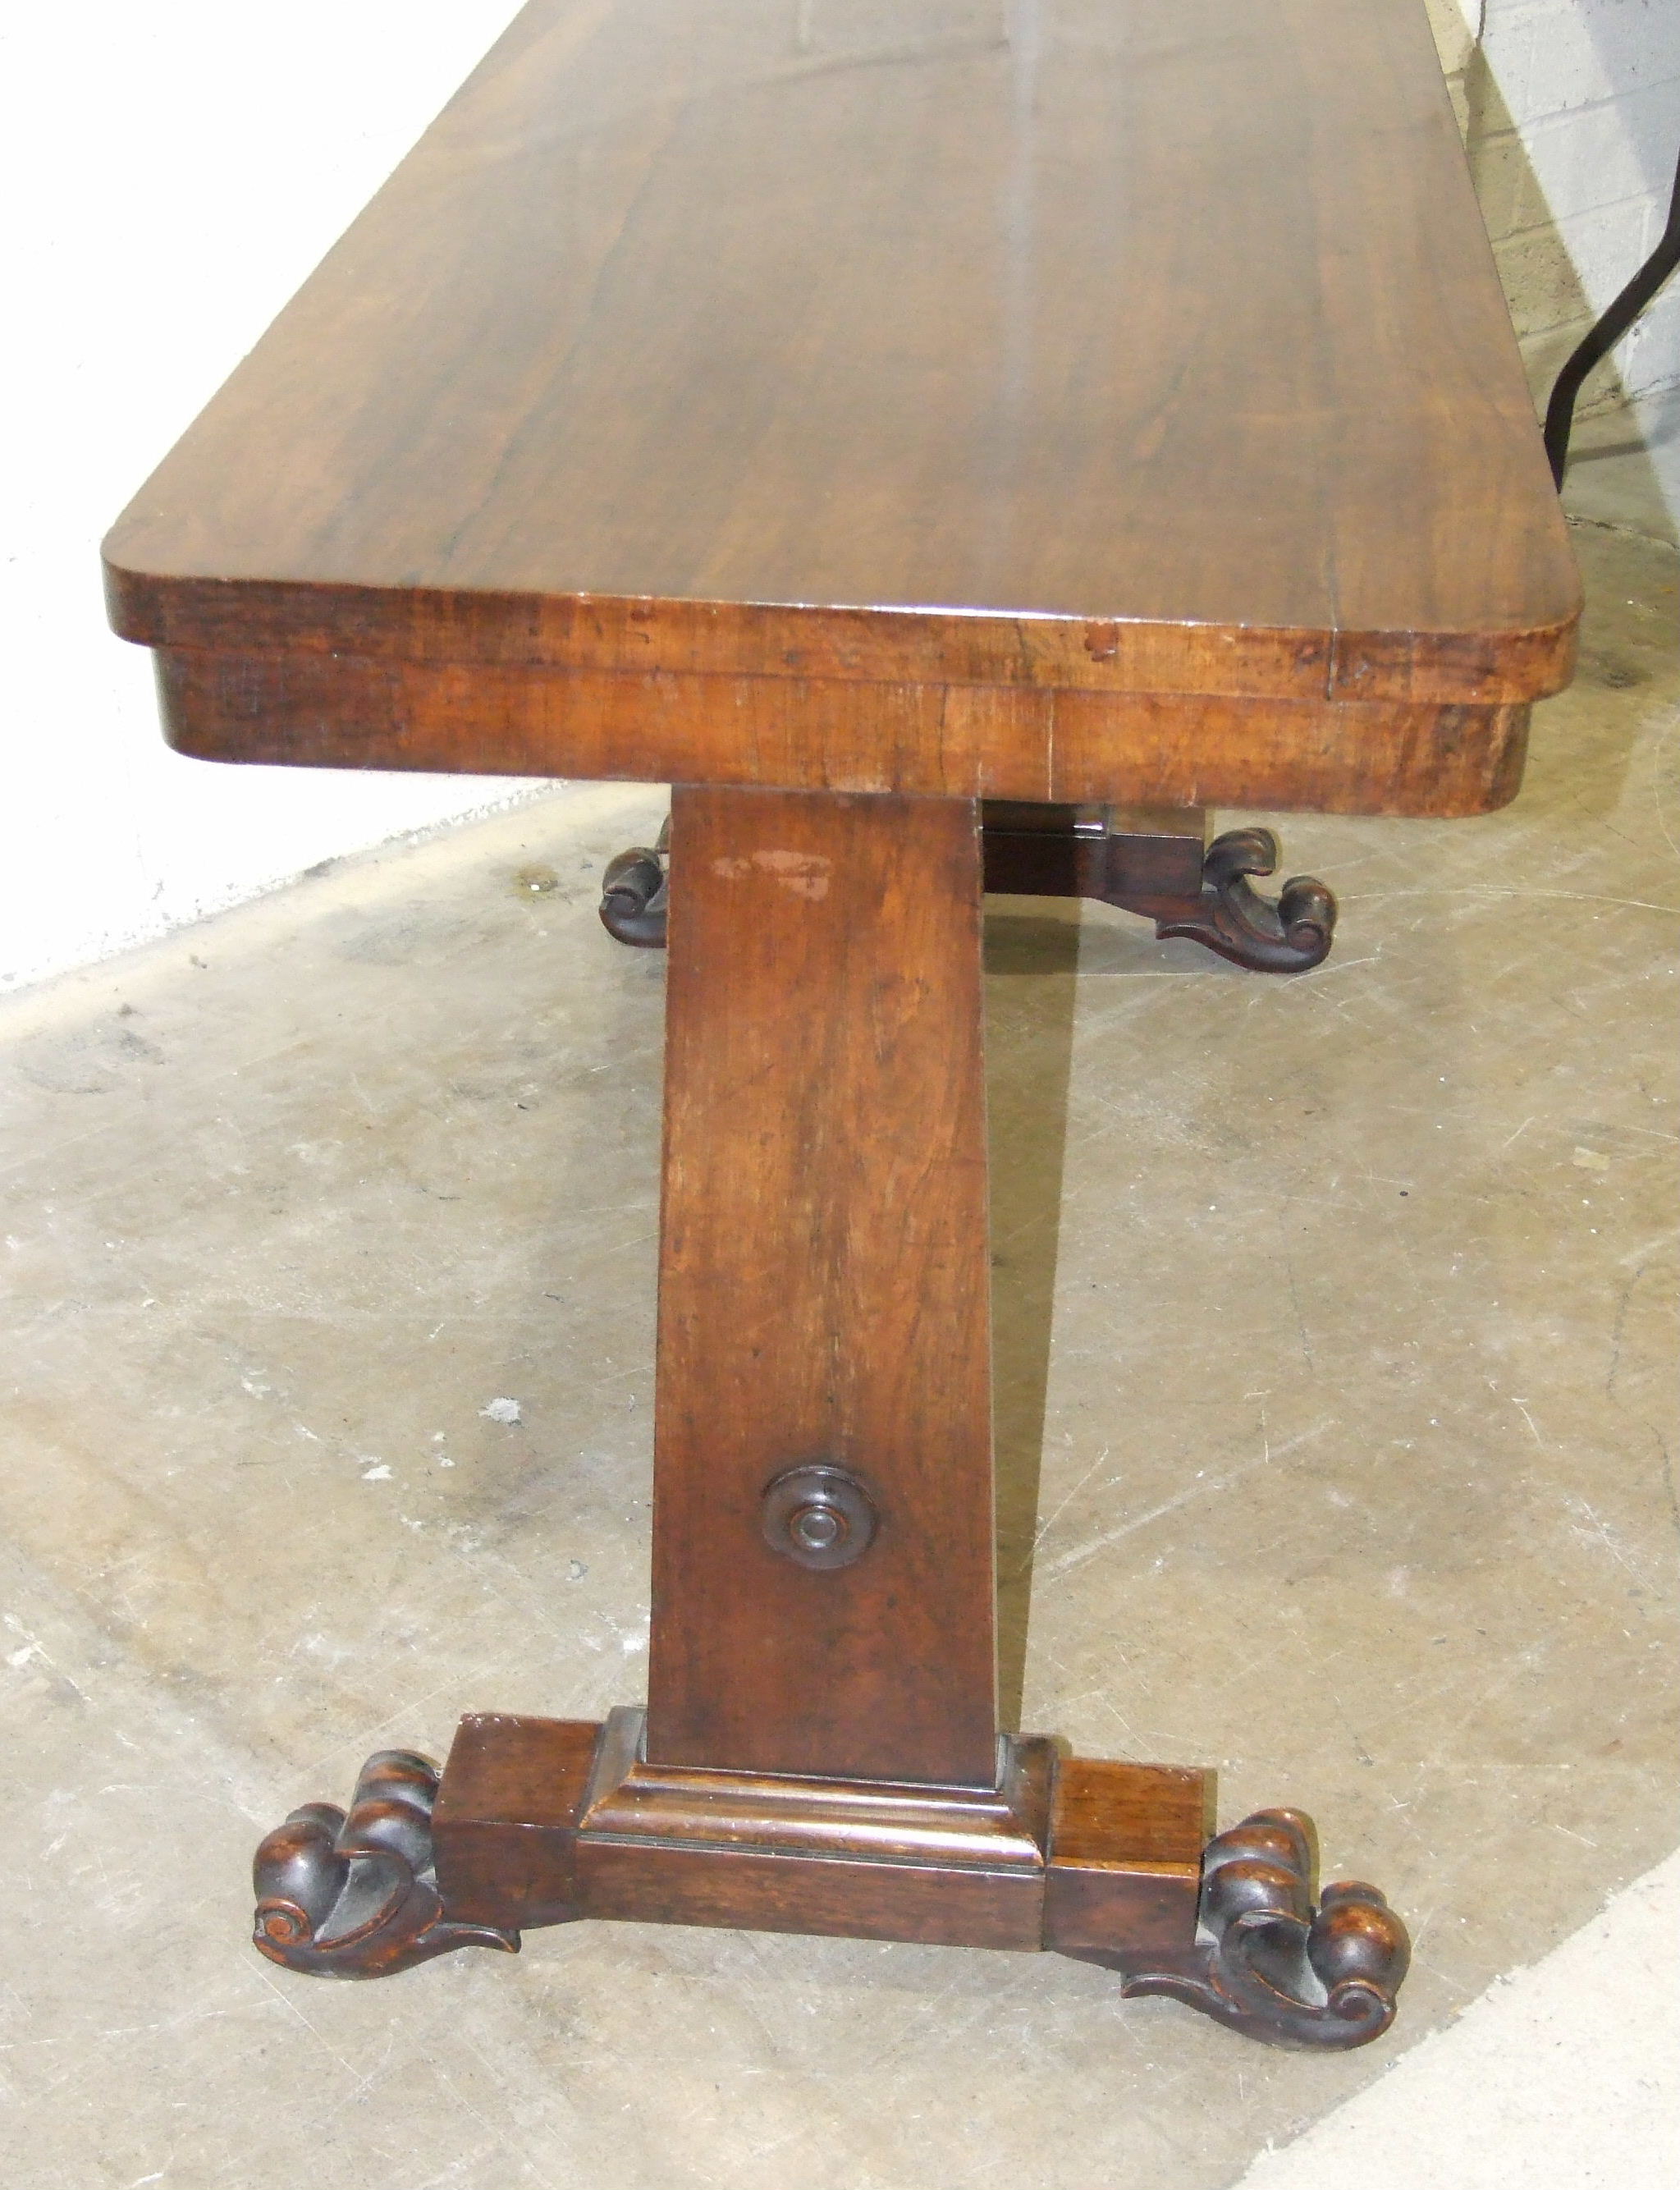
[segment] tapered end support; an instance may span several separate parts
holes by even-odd
[[[1398,1991],[1410,1966],[1410,1941],[1405,1927],[1375,1887],[1356,1881],[1333,1882],[1317,1893],[1317,1840],[1310,1818],[1291,1808],[1257,1812],[1210,1842],[1205,1852],[1198,1920],[1207,1940],[1151,1967],[1126,1962],[1125,1995],[1172,1998],[1260,2042],[1300,2049],[1348,2050],[1380,2036],[1393,2021]]]
[[[439,1895],[433,1865],[431,1818],[439,1786],[438,1768],[414,1751],[389,1750],[375,1754],[362,1768],[349,1813],[326,1804],[304,1805],[262,1841],[253,1865],[258,1901],[253,1939],[260,1953],[283,1967],[307,1974],[357,1978],[389,1975],[459,1947],[478,1945],[517,1953],[519,1932],[451,1921]]]

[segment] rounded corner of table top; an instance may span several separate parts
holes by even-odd
[[[109,627],[119,637],[139,644],[154,646],[161,643],[150,623],[139,610],[139,595],[148,581],[125,561],[120,523],[104,538],[99,549],[100,575]]]
[[[111,625],[158,653],[170,741],[201,757],[332,767],[667,780],[924,795],[1440,814],[1490,810],[1519,779],[1526,710],[1572,673],[1580,589],[1503,301],[1426,35],[1395,44],[1357,7],[1328,11],[1323,41],[1232,39],[1218,9],[1189,42],[1172,0],[1132,0],[1111,46],[1050,25],[1031,134],[1023,137],[1007,43],[948,67],[787,71],[728,12],[607,8],[601,42],[506,41],[147,482],[104,544]],[[580,176],[574,134],[649,75],[705,101],[682,132],[618,130],[616,157]],[[1041,196],[1030,252],[999,184],[1026,161]],[[1135,65],[1167,51],[1197,67],[1205,106],[1185,103],[1183,71]],[[559,190],[587,197],[591,218],[552,219]],[[1253,160],[1258,114],[1273,156]]]

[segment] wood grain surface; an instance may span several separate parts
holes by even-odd
[[[1012,1738],[999,1746],[999,1785],[979,1790],[666,1767],[649,1763],[641,1754],[644,1714],[621,1709],[610,1715],[578,1830],[588,1835],[691,1846],[750,1846],[808,1857],[914,1861],[995,1870],[1019,1866],[1041,1875],[1048,1836],[1050,1796],[1058,1762],[1054,1745],[1043,1738]]]
[[[464,1719],[451,1753],[433,1818],[437,1881],[450,1921],[518,1931],[583,1917],[705,1924],[1033,1950],[1043,1947],[1132,1967],[1194,1950],[1203,1848],[1214,1829],[1212,1773],[1063,1757],[1042,1738],[1012,1738],[1001,1744],[995,1791],[649,1766],[641,1757],[642,1713],[621,1709],[602,1725],[488,1716]]]
[[[201,758],[290,764],[725,784],[785,784],[852,792],[1181,807],[1219,805],[1448,817],[1482,813],[1508,803],[1521,782],[1530,708],[1323,702],[825,680],[408,664],[300,651],[248,657],[186,649],[156,656],[165,731],[176,749]]]
[[[596,687],[557,697],[555,671],[639,681],[665,674],[723,687],[682,703],[706,727],[690,780],[809,783],[798,746],[729,735],[741,683],[885,684],[930,696],[1007,686],[1085,704],[1079,782],[1058,778],[1037,714],[1002,714],[996,775],[934,785],[920,720],[912,763],[891,707],[854,771],[897,789],[1193,803],[1236,797],[1223,763],[1197,778],[1193,748],[1218,731],[1160,695],[1301,702],[1323,752],[1284,803],[1460,812],[1496,802],[1493,760],[1474,793],[1432,808],[1412,774],[1370,788],[1364,746],[1393,730],[1337,702],[1508,710],[1567,678],[1579,589],[1421,0],[535,0],[134,502],[107,544],[116,627],[149,645],[251,657],[315,655],[317,720],[331,721],[335,659],[360,744],[312,755],[327,763],[647,773],[587,730]],[[463,664],[507,673],[518,689],[469,713],[456,757],[439,750],[436,689],[409,680]],[[182,745],[213,750],[226,683],[177,670]],[[1137,748],[1159,733],[1177,752],[1171,794],[1149,790]],[[377,727],[367,683],[383,662],[392,719]],[[1156,695],[1154,717],[1108,702]]]
[[[690,789],[673,799],[671,854],[684,877],[670,917],[665,1147],[656,1390],[652,1627],[646,1754],[650,1763],[991,1787],[997,1771],[985,1125],[982,1070],[979,810],[969,803]],[[854,1472],[879,1513],[875,1540],[853,1565],[812,1572],[773,1548],[760,1531],[763,1494],[783,1470],[822,1462]]]
[[[1045,1912],[1044,1944],[1059,1951],[1104,1950],[1144,1954],[1181,1949],[1194,1939],[1203,1847],[1214,1831],[1215,1776],[1212,1772],[1068,1758],[1058,1773],[1052,1819]]]

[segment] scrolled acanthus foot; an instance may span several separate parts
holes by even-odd
[[[1356,1881],[1331,1883],[1316,1895],[1317,1847],[1312,1820],[1291,1808],[1256,1813],[1208,1844],[1205,1855],[1198,1922],[1212,1938],[1165,1966],[1128,1968],[1123,1994],[1172,1997],[1257,2040],[1287,2047],[1343,2051],[1368,2042],[1388,2029],[1395,2014],[1395,1995],[1410,1965],[1410,1941],[1405,1926],[1376,1888]]]
[[[518,1932],[450,1921],[444,1910],[433,1870],[431,1818],[439,1784],[437,1767],[412,1751],[387,1750],[374,1755],[362,1768],[348,1813],[330,1804],[311,1803],[296,1810],[261,1842],[253,1867],[257,1902],[253,1943],[271,1960],[297,1972],[356,1978],[389,1975],[457,1948],[477,1945],[518,1952]]]
[[[636,847],[616,855],[604,873],[599,916],[609,933],[621,943],[647,948],[665,948],[667,931],[669,821],[667,817],[654,848]]]
[[[1192,938],[1234,963],[1253,971],[1304,972],[1323,962],[1331,948],[1337,917],[1336,899],[1323,883],[1307,877],[1288,878],[1274,904],[1252,889],[1247,877],[1273,874],[1280,859],[1277,838],[1269,830],[1256,826],[1229,831],[1217,837],[1204,856],[1200,901],[1195,911],[1156,921],[1157,936]]]

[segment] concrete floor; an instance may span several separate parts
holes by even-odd
[[[1399,2190],[1626,2190],[1632,2184],[1663,2190],[1680,2181],[1680,1989],[1674,1982],[1674,1941],[1680,1933],[1680,1853],[1614,1896],[1604,1913],[1532,1966],[1499,1981],[1456,2022],[1400,2053],[1393,2066],[1286,2147],[1262,2155],[1242,2179],[1240,2190],[1347,2190],[1350,2183]]]
[[[1571,437],[1563,499],[1573,516],[1674,544],[1680,529],[1680,385],[1643,394],[1637,405],[1623,402],[1578,419]]]
[[[604,858],[655,826],[660,797],[617,786],[570,794],[407,851],[363,860],[0,1008],[8,1267],[3,1553],[3,2176],[8,2185],[288,2190],[316,2180],[485,2190],[589,2182],[604,2190],[973,2190],[1008,2179],[1053,2190],[1212,2190],[1329,2111],[1675,1848],[1675,1494],[1670,1472],[1673,1275],[1676,556],[1663,546],[1591,526],[1578,536],[1593,603],[1580,683],[1538,712],[1528,784],[1507,814],[1457,824],[1293,820],[1285,856],[1337,890],[1343,924],[1330,963],[1293,981],[1246,975],[1115,912],[1000,901],[989,926],[1006,1685],[1022,1723],[1101,1752],[1221,1767],[1223,1817],[1284,1799],[1317,1814],[1328,1869],[1375,1877],[1413,1924],[1417,1959],[1393,2038],[1343,2059],[1273,2054],[1064,1960],[623,1926],[532,1933],[519,1960],[462,1953],[383,1984],[337,1988],[272,1971],[245,1944],[253,1842],[299,1800],[343,1796],[373,1747],[443,1748],[466,1708],[593,1715],[640,1695],[644,1648],[662,960],[612,945],[592,910]]]

